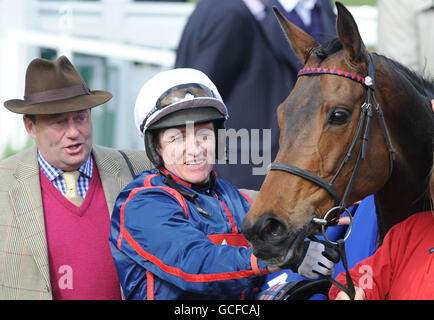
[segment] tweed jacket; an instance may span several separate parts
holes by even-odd
[[[22,152],[0,162],[0,300],[15,299],[33,300],[38,299],[52,299],[46,237],[45,232],[43,211],[36,145]],[[102,184],[110,215],[117,197],[120,192],[133,178],[126,161],[118,150],[94,145],[92,151]],[[149,169],[153,166],[142,151],[124,150],[132,165],[135,174]]]

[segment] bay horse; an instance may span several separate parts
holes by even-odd
[[[430,209],[428,190],[428,176],[433,163],[433,144],[434,120],[429,100],[434,98],[434,81],[426,79],[391,59],[367,50],[360,36],[356,22],[349,11],[341,3],[336,2],[338,13],[336,27],[338,37],[321,45],[299,28],[290,22],[275,9],[275,14],[295,53],[304,64],[294,88],[278,108],[277,114],[280,133],[278,153],[251,208],[243,220],[242,229],[256,256],[272,266],[284,266],[301,256],[303,240],[321,227],[316,222],[328,224],[332,217],[344,211],[347,205],[374,193],[380,240],[391,227],[414,213]]]

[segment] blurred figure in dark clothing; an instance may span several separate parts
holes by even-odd
[[[219,177],[226,179],[236,186],[246,188],[259,190],[267,171],[267,166],[277,155],[279,133],[276,110],[280,103],[288,96],[296,81],[296,75],[302,65],[291,49],[272,10],[273,5],[277,7],[295,23],[308,32],[313,32],[318,41],[325,40],[324,35],[335,34],[335,17],[329,0],[301,0],[297,1],[257,0],[200,0],[186,24],[178,48],[175,67],[189,67],[199,69],[209,76],[216,85],[228,107],[230,116],[226,125],[227,135],[228,164],[215,166]],[[233,139],[236,133],[239,137],[237,142]]]

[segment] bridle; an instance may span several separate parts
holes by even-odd
[[[391,175],[393,168],[393,163],[395,156],[395,152],[391,143],[390,136],[384,118],[383,113],[378,103],[376,103],[374,92],[375,88],[374,80],[375,76],[375,62],[370,52],[370,62],[368,68],[368,75],[364,78],[356,74],[337,69],[327,68],[304,68],[299,71],[298,77],[303,76],[326,74],[341,76],[354,80],[364,85],[367,89],[367,94],[364,102],[361,107],[361,111],[355,135],[345,157],[341,163],[337,171],[333,177],[329,182],[317,176],[306,170],[284,163],[272,162],[269,167],[270,170],[281,170],[299,176],[316,184],[326,190],[333,197],[336,207],[344,211],[355,179],[357,175],[361,162],[366,157],[366,152],[371,120],[373,116],[372,103],[374,103],[377,117],[385,139],[390,157],[389,176]],[[341,172],[343,168],[349,161],[353,154],[356,144],[360,137],[362,138],[357,160],[349,181],[346,187],[342,198],[340,201],[336,190],[333,184]],[[317,223],[323,224],[316,219]]]
[[[346,292],[353,300],[355,293],[354,286],[348,271],[346,259],[344,243],[352,229],[352,218],[347,206],[347,202],[351,192],[354,181],[358,173],[362,160],[365,159],[368,139],[371,122],[373,115],[373,103],[375,108],[375,112],[385,140],[389,154],[389,178],[392,173],[395,154],[381,108],[377,102],[374,95],[375,87],[375,61],[371,53],[369,55],[368,76],[362,77],[356,74],[332,68],[304,68],[299,71],[297,77],[325,74],[340,76],[345,77],[360,83],[367,88],[367,92],[365,100],[361,108],[360,116],[355,134],[346,155],[332,179],[327,181],[316,175],[306,170],[291,165],[286,163],[276,162],[272,162],[269,167],[269,170],[277,170],[286,172],[303,178],[319,186],[324,189],[333,197],[335,204],[325,215],[323,219],[317,218],[312,218],[312,224],[317,224],[321,225],[323,235],[326,240],[338,246],[338,251],[340,252],[347,275],[347,279],[348,289],[333,279],[329,278],[333,283]],[[335,242],[329,241],[325,234],[325,227],[336,223],[339,215],[345,210],[351,218],[351,225],[346,237]],[[343,196],[340,200],[336,190],[333,184],[341,172],[344,166],[348,163],[354,152],[355,146],[361,137],[361,141],[356,162],[353,171],[345,189]],[[327,220],[330,215],[331,219]]]

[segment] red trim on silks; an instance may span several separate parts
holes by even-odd
[[[312,68],[306,67],[301,69],[300,69],[297,75],[297,77],[305,75],[310,75],[329,74],[336,75],[340,76],[345,77],[358,82],[364,85],[365,85],[365,78],[360,76],[360,75],[353,73],[352,73],[338,69],[330,68]]]
[[[271,273],[266,269],[259,269],[257,262],[257,258],[256,256],[252,254],[251,257],[251,261],[250,259],[252,269],[255,275],[258,276],[259,276]]]
[[[151,174],[147,176],[144,181],[144,186],[152,186],[151,179],[155,178],[153,177],[160,175],[158,174]]]
[[[217,173],[213,168],[212,172],[213,172],[216,179],[218,178],[218,174]]]
[[[244,247],[249,248],[249,245],[246,239],[243,234],[238,233],[236,234],[218,234],[208,235],[208,238],[215,244],[219,245],[223,244],[223,242],[228,245],[239,247]]]
[[[166,169],[164,168],[159,169],[164,172],[164,173],[169,175],[176,181],[189,188],[191,188],[191,184],[184,180],[183,180],[172,173]]]
[[[235,223],[233,217],[231,213],[225,204],[219,199],[217,194],[215,192],[215,196],[218,200],[224,209],[226,213],[232,229],[232,233],[239,233],[239,232]]]
[[[184,198],[179,192],[172,188],[161,186],[153,186],[151,182],[151,179],[161,174],[151,174],[146,177],[144,181],[144,186],[147,188],[157,188],[162,189],[168,192],[173,196],[175,197],[182,207],[186,215],[187,220],[188,218],[188,208]]]
[[[119,237],[117,242],[117,246],[119,250],[121,249],[121,245],[122,239],[124,235],[123,231],[127,231],[124,228],[124,210],[127,203],[134,197],[137,192],[147,189],[157,188],[165,191],[175,197],[175,198],[179,203],[183,209],[187,219],[189,218],[188,213],[188,208],[184,198],[183,197],[180,193],[173,189],[168,187],[160,186],[144,186],[146,187],[135,188],[131,191],[128,197],[124,203],[122,205],[120,211],[120,230]]]
[[[189,274],[182,271],[181,269],[166,265],[158,258],[144,250],[134,239],[125,227],[125,219],[124,212],[125,206],[134,196],[139,191],[150,188],[160,188],[172,194],[172,192],[177,193],[178,197],[174,195],[179,202],[179,196],[184,202],[185,208],[183,207],[187,216],[187,209],[184,198],[176,191],[170,188],[155,186],[146,187],[136,188],[131,191],[129,196],[122,206],[120,212],[120,234],[118,240],[117,246],[120,251],[122,239],[125,239],[135,252],[145,259],[156,265],[165,272],[182,278],[186,281],[193,282],[204,282],[219,281],[243,278],[253,276],[254,272],[252,270],[248,270],[211,274]]]
[[[254,270],[244,270],[210,274],[193,274],[185,273],[182,269],[170,266],[165,264],[157,257],[144,250],[136,240],[132,236],[125,227],[125,214],[124,210],[126,205],[139,191],[152,188],[158,188],[164,190],[174,196],[182,206],[187,218],[188,218],[187,207],[185,200],[179,192],[171,188],[160,186],[153,186],[151,185],[133,189],[126,200],[121,207],[120,212],[120,231],[117,246],[120,251],[121,249],[121,243],[124,238],[130,246],[138,255],[152,263],[158,267],[164,272],[181,278],[186,281],[193,282],[208,282],[229,280],[245,278],[255,275]],[[237,242],[248,245],[248,243],[240,240],[243,235],[239,234],[233,219],[232,215],[224,203],[219,200],[228,216],[229,221],[231,225],[234,238],[238,238]],[[146,179],[148,184],[152,178]],[[151,296],[149,291],[148,291],[149,297]]]
[[[251,197],[246,194],[240,190],[238,190],[243,197],[248,201],[251,206],[252,204],[252,202]]]
[[[146,270],[147,286],[147,300],[154,300],[154,277],[153,273],[152,273],[148,270]]]
[[[169,266],[163,263],[160,259],[149,253],[144,250],[134,239],[124,227],[122,224],[121,228],[124,238],[132,248],[138,254],[145,259],[159,267],[163,271],[169,274],[180,277],[185,281],[194,282],[206,282],[219,281],[243,278],[253,276],[254,272],[251,270],[246,270],[230,272],[223,273],[207,274],[192,274],[186,273],[180,269],[175,267]]]

